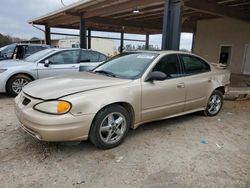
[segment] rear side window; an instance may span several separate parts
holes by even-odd
[[[88,62],[99,62],[104,61],[106,60],[106,56],[100,53],[93,51],[81,51],[81,55],[80,60],[81,63]]]
[[[46,49],[46,47],[40,46],[29,46],[28,49],[27,53],[30,54],[32,54],[42,50]]]
[[[178,58],[179,57],[175,54],[171,54],[173,55],[168,55],[162,58],[156,65],[153,70],[153,71],[157,71],[165,73],[169,78],[173,78],[181,76],[181,71],[180,64]]]
[[[29,46],[27,52],[28,54],[32,54],[38,51],[39,51],[39,48],[38,50],[36,46]]]
[[[108,60],[107,59],[107,57],[105,55],[101,54],[100,53],[99,60],[100,62]]]
[[[199,58],[194,56],[188,55],[180,55],[180,57],[183,63],[184,67],[185,74],[188,75],[197,74],[206,72],[210,71],[210,67],[206,62]]]
[[[81,63],[94,62],[98,62],[99,58],[99,55],[91,52],[92,51],[81,51],[80,61]]]

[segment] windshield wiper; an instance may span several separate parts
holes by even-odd
[[[108,71],[100,70],[96,70],[98,71],[94,71],[92,72],[108,75],[106,76],[118,77],[113,73]]]

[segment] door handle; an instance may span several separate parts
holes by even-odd
[[[177,83],[177,88],[185,88],[185,84],[183,83],[179,83],[178,85]]]
[[[209,84],[211,81],[212,83],[212,78],[210,76],[208,79]]]

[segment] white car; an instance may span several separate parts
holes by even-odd
[[[0,93],[6,92],[12,96],[16,96],[22,89],[26,85],[30,82],[34,80],[53,76],[61,74],[65,74],[76,73],[82,71],[86,71],[90,70],[94,68],[102,62],[108,58],[103,54],[92,50],[76,49],[65,49],[51,48],[36,53],[30,56],[23,60],[8,60],[0,61]]]

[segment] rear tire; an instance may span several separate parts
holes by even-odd
[[[11,96],[14,97],[16,96],[21,92],[22,88],[30,82],[32,81],[32,79],[26,75],[20,74],[18,75],[16,75],[12,77],[7,81],[6,88],[7,93]]]
[[[211,95],[209,98],[207,106],[205,111],[203,112],[205,116],[216,116],[220,111],[223,105],[223,95],[221,91],[217,90],[215,90]]]
[[[97,147],[103,149],[107,149],[115,147],[121,144],[125,138],[128,132],[130,127],[131,121],[128,111],[123,107],[119,105],[113,105],[111,106],[105,107],[105,108],[98,112],[92,124],[89,136],[91,142]]]

